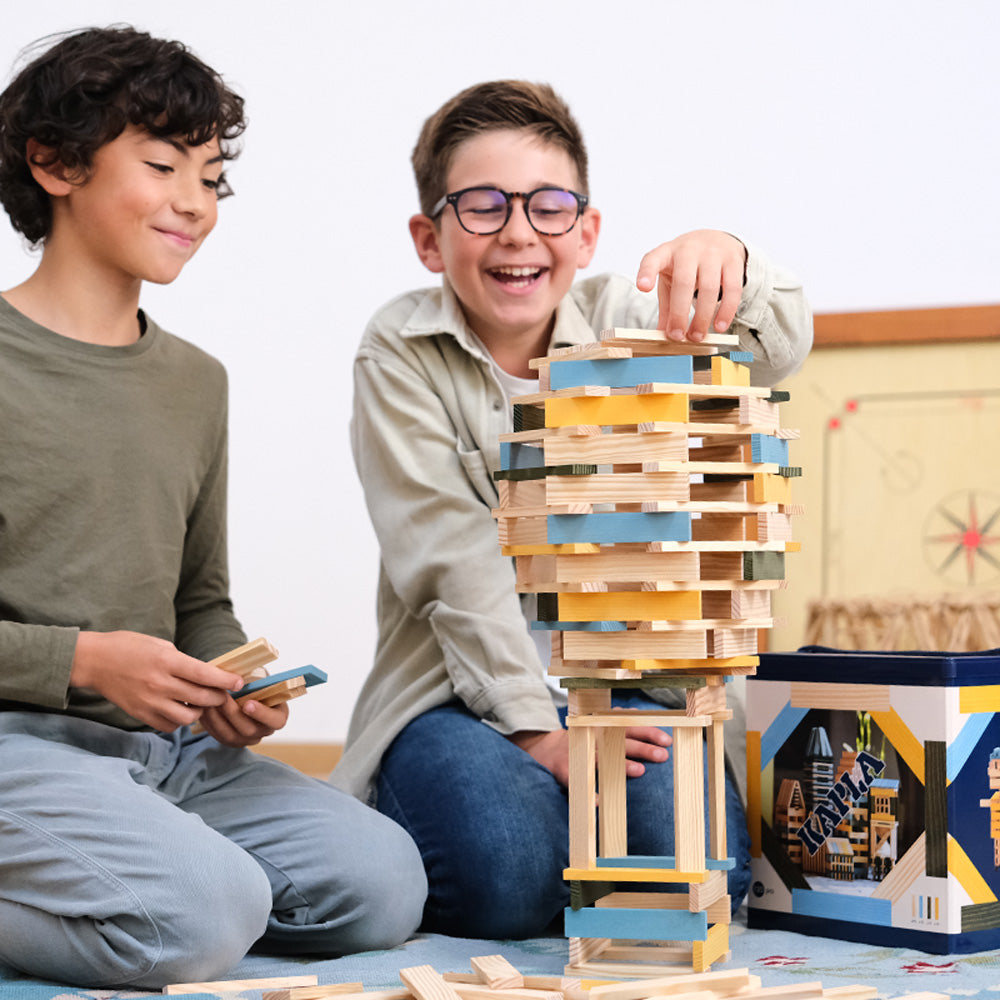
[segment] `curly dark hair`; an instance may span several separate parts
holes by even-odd
[[[246,128],[243,99],[227,87],[218,73],[201,61],[179,42],[154,38],[127,25],[91,28],[63,36],[21,70],[0,96],[0,199],[15,228],[33,244],[41,243],[49,233],[52,219],[50,197],[33,179],[27,157],[27,141],[33,139],[45,149],[51,163],[59,162],[86,177],[98,149],[119,136],[129,125],[141,127],[158,138],[179,138],[193,146],[217,138],[224,161],[237,157],[239,150],[234,142]],[[223,179],[219,189],[219,198],[233,193]]]

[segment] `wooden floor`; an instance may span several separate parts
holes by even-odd
[[[253,748],[256,752],[289,764],[309,775],[324,779],[328,777],[339,760],[343,749],[342,743],[313,743],[283,742],[271,739]]]

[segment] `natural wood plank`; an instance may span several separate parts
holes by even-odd
[[[401,980],[412,992],[418,1000],[462,1000],[452,984],[447,983],[440,974],[429,965],[423,965],[414,967],[399,969],[399,976]]]
[[[283,989],[267,991],[263,993],[262,1000],[325,1000],[330,997],[360,992],[363,990],[363,984],[358,982],[325,985],[292,987]]]
[[[471,957],[470,964],[483,983],[493,989],[499,989],[524,988],[524,982],[523,977],[513,965],[501,955]]]
[[[318,986],[318,977],[314,975],[301,975],[303,976],[279,977],[223,981],[217,981],[171,984],[163,987],[162,993],[169,995],[188,993],[233,992],[250,989],[277,989],[301,986]]]

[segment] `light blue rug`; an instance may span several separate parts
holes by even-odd
[[[764,987],[820,981],[825,988],[859,983],[876,988],[883,999],[927,990],[973,1000],[1000,1000],[1000,950],[960,956],[944,956],[805,936],[779,930],[748,929],[742,912],[731,928],[731,961],[713,968],[745,968],[761,978]],[[423,934],[403,946],[388,951],[370,952],[327,961],[295,961],[258,955],[247,956],[226,978],[239,979],[315,974],[320,984],[360,981],[367,991],[401,986],[398,969],[427,963],[440,972],[469,972],[472,956],[501,954],[524,974],[561,974],[569,956],[566,939],[542,938],[516,942],[475,940]],[[152,995],[145,991],[74,988],[27,979],[0,965],[0,1000],[131,1000]],[[261,990],[246,990],[224,996],[260,1000]]]

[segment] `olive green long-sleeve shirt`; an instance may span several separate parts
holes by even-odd
[[[0,707],[71,713],[131,730],[142,724],[94,692],[68,687],[78,630],[131,630],[173,641],[182,651],[202,659],[212,658],[246,641],[230,602],[226,546],[227,384],[223,366],[204,352],[148,321],[143,336],[131,346],[107,347],[71,340],[36,324],[0,299]]]
[[[370,800],[382,756],[398,732],[414,717],[454,698],[503,734],[559,729],[557,715],[537,652],[520,607],[511,560],[501,555],[491,509],[499,505],[492,472],[500,466],[498,435],[511,429],[510,408],[502,387],[467,324],[448,283],[440,288],[409,293],[385,305],[369,323],[355,360],[355,394],[351,433],[354,457],[382,553],[378,589],[378,640],[374,666],[364,685],[350,725],[345,752],[331,780],[360,797]],[[750,249],[743,297],[731,330],[739,335],[741,348],[755,353],[751,374],[755,385],[772,384],[799,368],[812,343],[812,317],[798,280]],[[593,342],[601,329],[616,327],[648,328],[657,325],[657,296],[640,294],[629,279],[603,274],[576,283],[558,307],[550,348]]]

